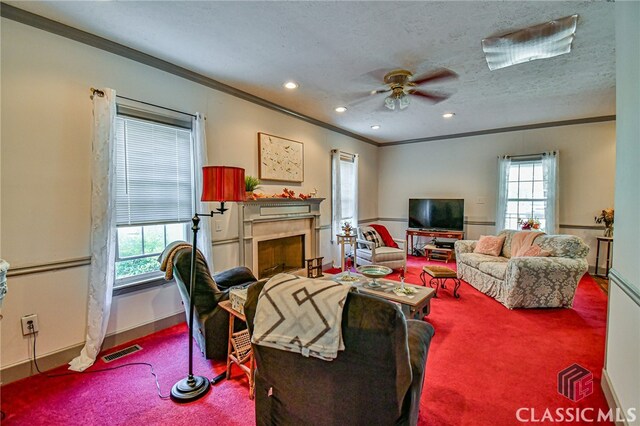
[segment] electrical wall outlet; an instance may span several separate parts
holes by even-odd
[[[35,314],[24,315],[21,319],[22,325],[22,331],[24,336],[35,333],[39,331],[37,315]],[[32,327],[30,327],[30,322],[32,323]]]

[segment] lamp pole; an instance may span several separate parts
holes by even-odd
[[[212,217],[216,214],[223,214],[227,210],[224,206],[224,202],[221,202],[220,208],[207,214],[203,214],[195,213],[192,219],[192,227],[193,235],[191,259],[190,269],[189,296],[190,301],[189,312],[189,364],[188,376],[174,384],[171,390],[171,399],[177,402],[189,402],[197,399],[203,396],[209,391],[211,383],[205,376],[194,376],[193,371],[193,328],[195,305],[194,293],[196,276],[197,236],[199,230],[200,216]]]

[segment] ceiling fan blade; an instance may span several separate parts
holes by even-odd
[[[370,95],[373,95],[383,93],[389,92],[393,89],[388,89],[390,88],[386,89],[374,90],[370,92]]]
[[[413,90],[408,92],[410,95],[414,95],[425,99],[435,104],[445,100],[451,96],[445,94],[434,92],[428,92],[420,90]]]
[[[420,85],[429,82],[441,81],[451,79],[457,78],[458,76],[456,73],[448,69],[443,68],[436,70],[427,74],[415,78],[411,81],[416,85]]]

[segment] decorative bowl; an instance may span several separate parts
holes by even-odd
[[[356,268],[357,272],[358,272],[368,278],[370,278],[374,281],[369,285],[372,287],[379,287],[380,285],[376,280],[380,278],[383,278],[391,273],[392,273],[392,269],[388,267],[380,265],[370,264],[372,265],[366,265],[360,266]]]

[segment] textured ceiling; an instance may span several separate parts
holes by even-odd
[[[615,114],[615,67],[613,3],[605,2],[208,2],[103,1],[99,2],[24,2],[8,1],[12,5],[128,46],[192,70],[295,111],[381,142],[421,138],[498,128]],[[555,58],[534,61],[494,71],[488,69],[481,47],[481,39],[574,14],[580,14],[572,52]],[[381,88],[382,71],[403,66],[419,74],[440,67],[450,68],[460,75],[458,80],[425,87],[447,91],[453,94],[447,101],[434,105],[414,98],[408,110],[392,112],[383,107],[384,95],[365,96],[370,90]],[[281,84],[290,79],[297,81],[301,87],[294,91],[286,91]],[[350,109],[341,115],[333,111],[338,105],[347,105]],[[440,115],[450,111],[457,115],[446,121]],[[371,130],[372,124],[380,124],[380,130]]]

